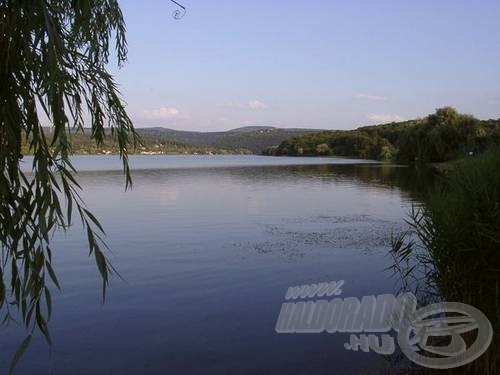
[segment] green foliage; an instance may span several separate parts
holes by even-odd
[[[332,151],[329,145],[325,143],[322,143],[316,146],[316,154],[321,155],[330,155]]]
[[[150,129],[136,129],[137,134],[141,136],[141,144],[136,147],[128,147],[128,154],[162,154],[247,154],[252,153],[248,150],[242,149],[223,149],[211,146],[195,145],[191,145],[155,136],[144,130]],[[119,154],[120,150],[119,145],[115,137],[112,136],[111,132],[107,130],[101,143],[97,143],[91,137],[91,130],[87,128],[82,131],[72,133],[69,137],[72,147],[73,154],[78,154],[82,155],[89,154]],[[22,145],[21,152],[23,155],[31,154],[28,143]],[[54,135],[51,129],[45,129],[45,136],[50,138]]]
[[[405,129],[397,143],[400,150],[399,156],[400,160],[407,161],[438,162],[453,160],[465,156],[470,152],[475,154],[484,151],[490,142],[494,141],[493,135],[494,131],[498,131],[498,124],[492,127],[485,124],[469,115],[463,115],[458,113],[450,107],[446,107],[438,110],[415,126]]]
[[[325,155],[325,145],[330,149],[327,154],[384,160],[394,159],[406,162],[440,162],[452,160],[472,154],[481,153],[492,144],[500,143],[500,122],[492,120],[480,121],[468,115],[459,114],[456,110],[450,107],[437,109],[436,113],[422,119],[382,125],[363,127],[349,131],[327,131],[303,135],[286,140],[277,147],[265,150],[263,154],[274,155]]]
[[[248,150],[254,153],[260,153],[265,149],[274,145],[278,145],[283,141],[294,136],[316,132],[315,130],[305,129],[285,129],[270,127],[256,127],[252,126],[227,131],[215,132],[180,131],[166,128],[142,128],[137,130],[143,139],[154,139],[158,142],[172,142],[179,143],[195,147],[198,146],[228,150]]]
[[[55,230],[68,228],[72,222],[73,213],[77,214],[86,230],[90,252],[94,257],[103,282],[103,292],[113,271],[103,252],[102,228],[97,220],[86,208],[79,195],[79,188],[69,156],[72,152],[71,135],[83,131],[83,118],[89,117],[91,125],[91,138],[98,146],[104,142],[106,126],[116,143],[117,151],[122,158],[127,187],[131,182],[127,158],[127,149],[138,143],[138,137],[119,97],[116,84],[106,68],[112,43],[116,46],[117,61],[120,66],[126,59],[125,25],[117,0],[70,1],[56,0],[39,0],[27,1],[5,0],[0,2],[0,235],[2,253],[0,269],[1,281],[0,306],[6,323],[18,315],[29,334],[22,344],[13,361],[13,366],[28,345],[33,332],[38,329],[50,345],[51,340],[47,325],[51,310],[50,284],[60,288],[52,264],[51,236]],[[34,155],[30,173],[21,172],[19,164],[23,148]],[[46,134],[40,121],[43,117],[49,118],[52,128],[50,134]]]
[[[500,166],[500,147],[496,147],[479,156],[457,162],[453,170],[448,173],[437,187],[431,190],[424,206],[412,213],[409,221],[417,236],[418,241],[409,240],[409,233],[405,233],[395,242],[393,250],[397,263],[401,264],[412,256],[416,256],[419,264],[428,266],[424,275],[427,281],[434,285],[441,296],[450,301],[461,301],[478,306],[487,314],[492,322],[500,329],[500,250]]]

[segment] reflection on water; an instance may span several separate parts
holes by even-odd
[[[111,258],[123,278],[113,280],[106,305],[100,305],[99,279],[91,259],[87,259],[81,229],[77,226],[67,234],[58,236],[54,243],[57,267],[64,292],[55,298],[51,328],[54,344],[51,355],[41,338],[37,338],[19,366],[18,374],[45,373],[63,374],[212,373],[332,373],[372,373],[387,367],[384,358],[372,353],[346,352],[343,345],[347,340],[346,334],[296,335],[278,334],[273,330],[288,286],[344,279],[343,297],[395,292],[394,278],[385,269],[391,265],[389,235],[405,229],[404,219],[412,203],[419,199],[420,190],[431,182],[424,172],[409,168],[376,164],[356,164],[346,160],[331,165],[276,165],[276,158],[267,165],[242,167],[230,162],[227,168],[211,165],[207,168],[147,169],[134,172],[134,189],[124,192],[123,177],[119,171],[89,171],[80,173],[84,199],[104,224],[112,251]],[[11,355],[21,337],[18,330],[9,328],[0,337],[0,352]],[[6,363],[2,360],[0,372],[4,372]]]

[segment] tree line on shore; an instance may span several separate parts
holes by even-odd
[[[475,155],[483,152],[492,145],[500,143],[500,120],[480,120],[470,115],[458,113],[453,107],[445,107],[436,110],[436,112],[424,118],[381,125],[361,127],[354,130],[344,130],[326,131],[294,137],[284,141],[280,145],[267,148],[262,153],[266,155],[315,156],[330,155],[356,157],[381,160],[395,160],[405,162],[445,162],[469,155]]]

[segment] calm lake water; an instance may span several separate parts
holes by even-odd
[[[391,234],[405,230],[404,219],[415,199],[419,183],[425,183],[414,169],[360,160],[333,158],[279,158],[255,156],[132,156],[134,188],[125,192],[119,161],[113,156],[75,157],[84,198],[106,229],[111,261],[123,277],[112,279],[106,303],[101,305],[101,286],[93,259],[89,257],[81,227],[77,224],[68,234],[55,236],[54,245],[55,262],[64,293],[54,292],[54,311],[50,326],[54,344],[51,351],[40,336],[36,338],[18,367],[16,374],[133,374],[224,373],[378,373],[390,367],[383,357],[372,353],[345,351],[344,344],[349,340],[346,334],[276,334],[275,326],[287,289],[291,286],[343,279],[342,297],[398,292],[397,282],[386,269],[392,263],[388,253]],[[0,341],[0,373],[6,373],[7,364],[22,337],[20,327],[3,329]]]

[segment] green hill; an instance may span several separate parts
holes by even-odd
[[[290,129],[271,127],[251,126],[220,132],[204,132],[182,131],[165,128],[141,128],[137,129],[139,134],[143,137],[159,142],[172,141],[190,145],[214,147],[215,148],[233,150],[248,150],[253,153],[260,153],[265,149],[271,146],[276,146],[285,140],[298,135],[309,134],[319,131],[316,129]]]
[[[136,129],[143,142],[136,150],[130,150],[131,153],[185,154],[243,154],[260,153],[265,149],[274,145],[278,145],[285,140],[298,135],[310,134],[319,131],[311,129],[289,129],[261,126],[249,126],[221,132],[206,132],[182,131],[159,127]],[[117,153],[118,149],[114,139],[107,129],[103,145],[97,146],[90,136],[91,130],[86,128],[81,131],[73,131],[70,136],[74,154],[100,154]],[[50,139],[51,129],[46,127],[46,134]],[[23,148],[23,153],[29,154],[27,144]]]
[[[357,157],[382,160],[393,159],[406,162],[420,161],[425,162],[442,162],[452,160],[469,155],[481,153],[494,144],[500,143],[500,120],[479,120],[470,115],[461,114],[451,107],[445,107],[422,119],[372,126],[361,127],[355,130],[339,131],[325,131],[294,137],[264,151],[268,155],[333,155]]]

